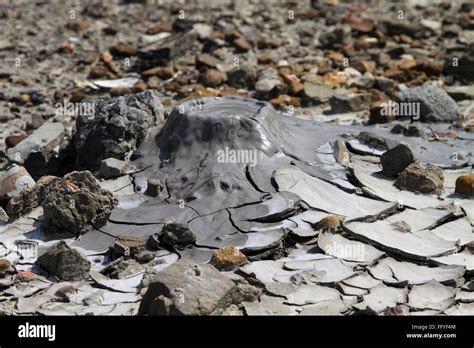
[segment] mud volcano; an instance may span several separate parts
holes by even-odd
[[[382,190],[375,192],[362,186],[357,177],[349,179],[346,173],[357,173],[376,188],[378,183],[386,186],[387,180],[377,177],[379,169],[371,168],[371,172],[360,171],[358,167],[347,170],[349,154],[345,144],[355,153],[379,155],[408,137],[391,133],[386,129],[322,124],[277,113],[270,104],[250,99],[227,97],[187,101],[173,109],[163,126],[150,129],[149,133],[133,156],[133,164],[137,169],[133,176],[134,194],[119,196],[119,205],[113,210],[108,223],[97,231],[86,234],[78,244],[86,249],[105,250],[117,236],[126,234],[145,239],[154,239],[159,245],[164,224],[173,222],[187,226],[195,237],[173,246],[181,255],[207,262],[216,248],[233,244],[249,255],[267,256],[279,251],[289,233],[297,238],[309,238],[317,234],[311,226],[329,214],[339,215],[349,220],[373,216],[395,208],[401,196],[407,203],[416,202],[416,209],[439,203],[434,196],[418,197],[408,191],[399,197]],[[451,144],[451,148],[441,148],[436,159],[441,165],[450,166],[448,151],[462,151],[460,144]],[[431,161],[433,155],[422,151],[423,139],[411,138],[410,142],[421,160]]]

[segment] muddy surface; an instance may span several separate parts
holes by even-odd
[[[462,315],[474,313],[473,279],[474,265],[474,96],[473,85],[474,6],[467,2],[406,1],[401,3],[322,1],[274,1],[271,6],[259,1],[218,1],[194,3],[183,1],[61,1],[0,1],[0,22],[3,31],[0,47],[0,313],[10,315],[341,315],[364,314],[391,315]]]

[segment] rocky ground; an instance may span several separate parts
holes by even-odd
[[[164,315],[325,315],[377,314],[381,315],[474,314],[474,227],[474,3],[467,1],[346,2],[334,0],[308,1],[43,1],[0,1],[0,268],[0,313],[8,315],[134,315],[139,314]]]

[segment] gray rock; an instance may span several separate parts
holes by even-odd
[[[336,113],[341,113],[354,112],[358,111],[367,110],[370,108],[371,96],[370,94],[360,93],[350,93],[348,94],[338,94],[333,96],[330,100],[330,104],[333,112]]]
[[[159,272],[157,276],[151,279],[148,289],[143,298],[139,310],[139,314],[162,315],[209,315],[217,311],[224,309],[234,303],[234,298],[238,291],[237,287],[233,281],[225,275],[216,270],[213,266],[207,264],[197,263],[184,259],[180,259],[179,261]]]
[[[384,76],[379,76],[375,78],[375,86],[380,90],[388,94],[392,93],[395,87],[395,81],[389,78],[383,77]]]
[[[282,92],[283,88],[283,82],[279,76],[277,70],[271,67],[264,70],[259,77],[259,79],[255,85],[255,89],[259,97],[263,99],[267,99],[278,95]]]
[[[360,88],[368,89],[373,87],[375,83],[375,79],[373,75],[369,72],[366,72],[362,75],[358,76],[354,79],[353,84],[354,85]]]
[[[382,173],[387,176],[392,177],[396,176],[412,163],[415,162],[415,153],[409,145],[404,144],[400,144],[392,148],[383,153],[380,160],[382,167]]]
[[[163,107],[158,98],[151,90],[141,93],[122,96],[114,98],[102,97],[88,103],[93,103],[94,113],[85,115],[79,114],[76,124],[76,130],[71,141],[66,149],[61,152],[66,159],[72,157],[77,169],[85,169],[99,166],[103,159],[110,158],[124,159],[129,153],[140,145],[145,138],[150,128],[164,121]]]
[[[306,81],[304,84],[304,89],[305,99],[309,101],[317,104],[324,103],[328,102],[336,93],[333,89],[329,87],[319,83],[310,81]]]
[[[35,181],[33,179],[24,167],[13,165],[6,171],[0,179],[0,200],[7,200],[19,195],[22,191],[27,190],[31,188],[35,185]]]
[[[146,195],[153,197],[157,197],[163,189],[163,187],[160,180],[159,179],[149,178],[147,180],[147,189],[145,192]]]
[[[469,99],[471,100],[474,99],[474,85],[469,85],[471,86],[450,86],[445,89],[449,96],[453,98],[453,99],[457,101]]]
[[[36,260],[37,265],[54,275],[65,281],[78,281],[87,278],[90,268],[90,263],[82,253],[75,249],[70,248],[64,241],[60,241],[48,249],[45,253],[38,257],[37,262]]]
[[[204,67],[216,69],[219,64],[222,64],[222,61],[210,54],[206,53],[201,53],[203,54],[198,54],[196,57],[196,68],[200,69],[200,68]]]
[[[120,235],[122,236],[118,236],[112,248],[115,254],[122,256],[129,257],[133,256],[140,253],[140,252],[144,251],[145,245],[145,241],[139,238],[131,236],[126,236]]]
[[[420,120],[426,122],[452,122],[458,120],[460,116],[457,104],[446,92],[435,86],[430,84],[407,89],[397,93],[397,101],[404,103],[419,103]]]
[[[22,165],[32,152],[38,152],[49,153],[62,142],[64,135],[65,127],[60,123],[47,123],[36,129],[33,133],[18,144],[15,147],[8,149],[7,153],[8,157],[11,161]]]
[[[165,244],[172,246],[176,244],[181,245],[193,244],[196,240],[196,236],[194,232],[190,230],[187,224],[177,223],[171,222],[173,223],[168,223],[164,225],[161,234],[161,241]]]
[[[400,189],[427,194],[441,194],[444,189],[444,177],[442,169],[434,165],[429,164],[425,167],[423,167],[417,163],[412,163],[400,173],[394,184],[394,185]]]
[[[0,226],[3,223],[7,223],[9,219],[9,216],[8,215],[2,207],[0,207]]]
[[[193,28],[196,32],[199,39],[203,40],[207,38],[212,34],[213,30],[212,26],[211,26],[207,24],[199,23],[197,23],[193,25]]]
[[[133,168],[131,164],[125,161],[120,160],[113,158],[109,158],[102,161],[99,170],[100,174],[106,179],[118,177],[126,174],[131,172]]]
[[[323,47],[330,48],[337,44],[349,44],[351,37],[351,29],[349,25],[342,25],[324,32],[319,38],[319,41]]]
[[[242,88],[253,89],[257,78],[256,69],[251,65],[241,65],[234,68],[228,72],[227,76],[228,80],[228,84],[237,88]]]
[[[89,225],[93,225],[100,228],[107,220],[115,203],[113,195],[110,191],[101,188],[98,182],[88,170],[82,172],[73,172],[61,178],[56,179],[51,183],[49,192],[42,203],[44,214],[44,222],[43,227],[45,232],[52,233],[71,232],[77,234],[81,233]]]
[[[155,254],[154,253],[149,251],[143,250],[134,256],[135,260],[140,263],[146,263],[150,262],[155,258]]]

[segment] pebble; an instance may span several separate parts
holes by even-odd
[[[408,145],[404,144],[400,144],[383,153],[380,160],[382,167],[382,173],[387,176],[392,177],[396,176],[416,160],[414,150]]]

